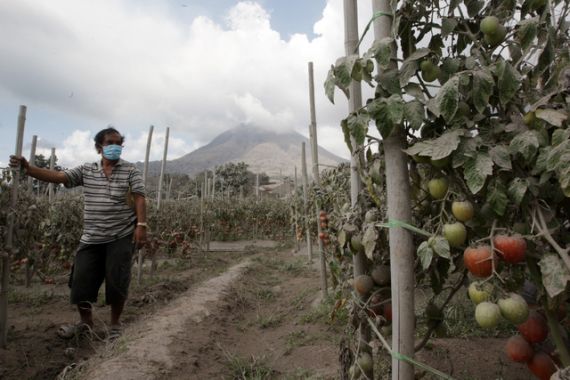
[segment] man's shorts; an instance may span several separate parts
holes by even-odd
[[[85,302],[96,303],[99,290],[105,280],[105,304],[112,304],[126,300],[131,277],[132,256],[134,247],[133,234],[130,235],[108,243],[100,244],[90,244],[80,243],[76,253],[73,267],[69,283],[71,290],[71,304],[77,304]]]

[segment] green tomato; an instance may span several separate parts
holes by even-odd
[[[448,180],[445,177],[433,179],[428,182],[428,190],[433,199],[440,200],[446,196],[449,186]]]
[[[443,158],[435,160],[431,159],[430,161],[431,165],[439,169],[445,168],[445,167],[449,166],[449,165],[451,161],[451,156],[448,156]]]
[[[533,124],[536,119],[536,115],[535,112],[534,112],[530,111],[532,112],[528,112],[522,117],[524,124],[529,125],[529,126]]]
[[[477,281],[470,283],[468,290],[468,294],[471,301],[477,305],[485,301],[487,301],[491,298],[493,291],[493,285],[488,282],[483,283]]]
[[[443,233],[444,237],[448,240],[450,247],[459,247],[463,245],[466,241],[467,233],[465,226],[459,222],[449,224],[445,224],[443,228]]]
[[[505,38],[507,33],[506,29],[503,25],[499,25],[499,26],[496,32],[492,34],[485,34],[484,37],[485,42],[491,47],[494,47],[500,44]]]
[[[497,31],[500,25],[499,19],[497,17],[493,16],[486,16],[480,23],[480,31],[486,35],[495,34]]]
[[[361,352],[357,360],[358,365],[361,370],[366,374],[372,373],[371,372],[373,368],[373,362],[372,357],[369,353],[365,352]]]
[[[451,207],[452,209],[452,213],[456,219],[462,222],[466,222],[472,219],[474,215],[474,209],[472,203],[468,201],[454,201]]]
[[[496,327],[498,325],[501,315],[499,307],[497,304],[487,301],[485,301],[478,304],[475,310],[475,318],[477,322],[482,328],[486,328],[488,329]]]
[[[508,298],[501,299],[497,302],[502,316],[513,324],[518,325],[524,323],[527,319],[529,315],[529,308],[527,303],[522,296],[514,293],[511,293]]]

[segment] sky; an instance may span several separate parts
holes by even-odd
[[[48,156],[53,146],[61,166],[70,167],[98,159],[92,140],[98,131],[112,125],[126,136],[122,158],[135,162],[144,160],[149,126],[154,126],[150,160],[162,160],[166,127],[170,128],[167,159],[175,159],[207,144],[220,133],[242,124],[252,124],[279,131],[294,130],[308,137],[309,111],[308,62],[314,62],[316,117],[319,145],[344,158],[350,157],[339,124],[348,113],[348,101],[340,91],[335,92],[335,106],[326,99],[323,85],[329,68],[344,52],[343,0],[265,0],[249,1],[215,0],[116,0],[98,1],[76,0],[1,0],[0,5],[0,152],[0,167],[5,167],[9,157],[15,150],[19,105],[27,105],[23,155],[29,158],[32,135],[38,135],[37,154]],[[359,27],[361,33],[372,14],[371,1],[358,1]]]

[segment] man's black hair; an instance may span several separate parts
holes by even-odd
[[[95,147],[98,152],[102,147],[103,142],[106,135],[114,133],[118,134],[121,138],[121,144],[123,144],[124,140],[124,136],[118,131],[113,127],[111,127],[111,126],[107,128],[102,130],[97,133],[94,139],[95,143]]]

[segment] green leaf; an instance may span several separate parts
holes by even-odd
[[[432,261],[434,253],[432,249],[429,245],[427,241],[423,241],[420,245],[417,250],[417,253],[420,259],[421,264],[423,269],[426,270],[430,265]]]
[[[467,8],[468,15],[471,17],[474,17],[478,15],[482,8],[483,8],[484,4],[482,1],[476,0],[465,0],[465,4]]]
[[[406,150],[404,151],[409,155],[414,155],[427,156],[435,160],[444,158],[448,156],[458,148],[460,141],[460,136],[463,136],[466,132],[462,129],[455,129],[453,130],[449,130],[439,137],[435,139],[418,142]]]
[[[358,55],[351,55],[347,57],[342,57],[337,60],[335,64],[335,70],[334,74],[337,79],[336,83],[341,87],[347,88],[351,84],[352,78],[352,72],[355,64],[358,58]]]
[[[458,21],[454,18],[444,17],[442,20],[442,37],[445,37],[452,33],[455,29],[458,24]]]
[[[526,51],[531,45],[537,35],[538,29],[538,21],[539,23],[538,17],[534,17],[534,18],[523,20],[518,24],[516,36],[523,50]]]
[[[399,79],[399,84],[401,87],[405,87],[409,82],[411,77],[413,77],[416,73],[418,69],[419,66],[416,60],[408,61],[407,59],[402,65],[399,71],[398,77]]]
[[[489,153],[494,163],[503,169],[512,170],[512,166],[509,151],[507,147],[503,145],[499,145],[490,149]]]
[[[388,98],[377,98],[368,104],[367,108],[370,115],[376,121],[376,125],[383,138],[389,137],[394,127],[402,123],[404,112],[404,102],[400,95],[392,95]]]
[[[384,90],[390,94],[397,94],[401,93],[400,80],[399,73],[397,69],[389,69],[380,72],[377,77],[378,83]]]
[[[425,116],[425,112],[423,104],[417,100],[413,100],[404,104],[404,118],[409,122],[410,126],[413,130],[418,130],[422,126]]]
[[[563,123],[569,116],[564,112],[551,109],[537,109],[535,112],[536,117],[543,120],[552,125],[557,127],[561,127]]]
[[[495,213],[500,216],[503,216],[506,210],[508,203],[508,198],[506,194],[505,187],[501,182],[496,181],[488,188],[487,195],[487,201]]]
[[[444,118],[448,122],[452,120],[456,113],[458,108],[459,100],[459,77],[455,76],[447,81],[440,89],[436,97],[436,103],[440,113]]]
[[[369,260],[373,260],[373,254],[376,247],[376,242],[378,238],[378,234],[374,226],[368,226],[368,227],[365,232],[363,237],[363,241],[362,241],[365,249],[365,253],[367,257]]]
[[[566,141],[566,140],[570,139],[570,129],[558,129],[553,132],[552,137],[552,146],[555,146]]]
[[[476,194],[484,187],[487,177],[493,174],[493,161],[488,153],[484,152],[478,152],[474,158],[470,158],[466,160],[464,170],[464,176],[467,185],[472,194]]]
[[[497,67],[496,73],[498,78],[498,86],[500,102],[504,105],[512,99],[521,85],[521,76],[507,61],[502,60],[498,62]]]
[[[431,51],[429,48],[420,48],[413,52],[409,57],[404,60],[404,64],[407,61],[416,61],[423,58],[432,52]]]
[[[370,120],[370,116],[365,112],[359,112],[349,115],[347,122],[347,126],[350,133],[352,137],[354,137],[356,144],[360,145],[364,144],[367,132],[368,132],[368,124]]]
[[[474,158],[476,156],[478,148],[481,142],[481,138],[477,136],[473,137],[467,138],[462,139],[458,147],[453,156],[452,165],[453,168],[456,168],[464,166],[466,160],[470,158]]]
[[[479,113],[483,113],[489,103],[489,99],[493,91],[494,83],[493,76],[487,71],[480,70],[473,72],[473,86],[471,94],[473,101],[475,107]]]
[[[516,178],[509,184],[508,193],[511,199],[516,206],[520,206],[521,203],[528,189],[529,184],[528,180],[520,178]]]
[[[425,95],[420,85],[415,83],[408,83],[404,88],[405,93],[415,98],[423,103],[425,103]]]
[[[549,151],[546,161],[546,170],[551,171],[557,170],[558,167],[562,165],[570,166],[570,165],[567,161],[565,162],[563,158],[565,155],[570,154],[570,140],[567,140],[562,143],[558,144]]]
[[[349,130],[347,119],[343,119],[341,122],[341,128],[343,132],[345,142],[347,145],[351,153],[353,152],[350,129]]]
[[[553,32],[549,30],[549,32],[547,40],[543,50],[538,59],[537,67],[535,68],[538,73],[544,72],[544,71],[555,59],[555,48]]]
[[[391,37],[386,37],[378,40],[374,40],[372,46],[369,50],[369,55],[374,57],[377,61],[379,65],[382,69],[386,69],[390,64],[393,52],[392,47],[394,41]]]
[[[512,155],[520,154],[528,163],[533,159],[537,152],[539,147],[539,141],[538,137],[537,132],[533,130],[530,130],[516,135],[511,142],[509,146],[509,149]]]
[[[538,262],[541,269],[543,284],[550,298],[553,298],[565,291],[567,284],[570,280],[570,272],[562,260],[556,254],[547,254]]]
[[[450,250],[450,248],[448,240],[440,236],[437,236],[430,239],[429,238],[430,245],[434,252],[439,256],[447,259],[451,259]]]
[[[327,77],[324,84],[325,92],[326,95],[330,102],[334,104],[334,100],[335,82],[336,81],[334,75],[334,66],[331,66],[331,68],[328,72]]]

